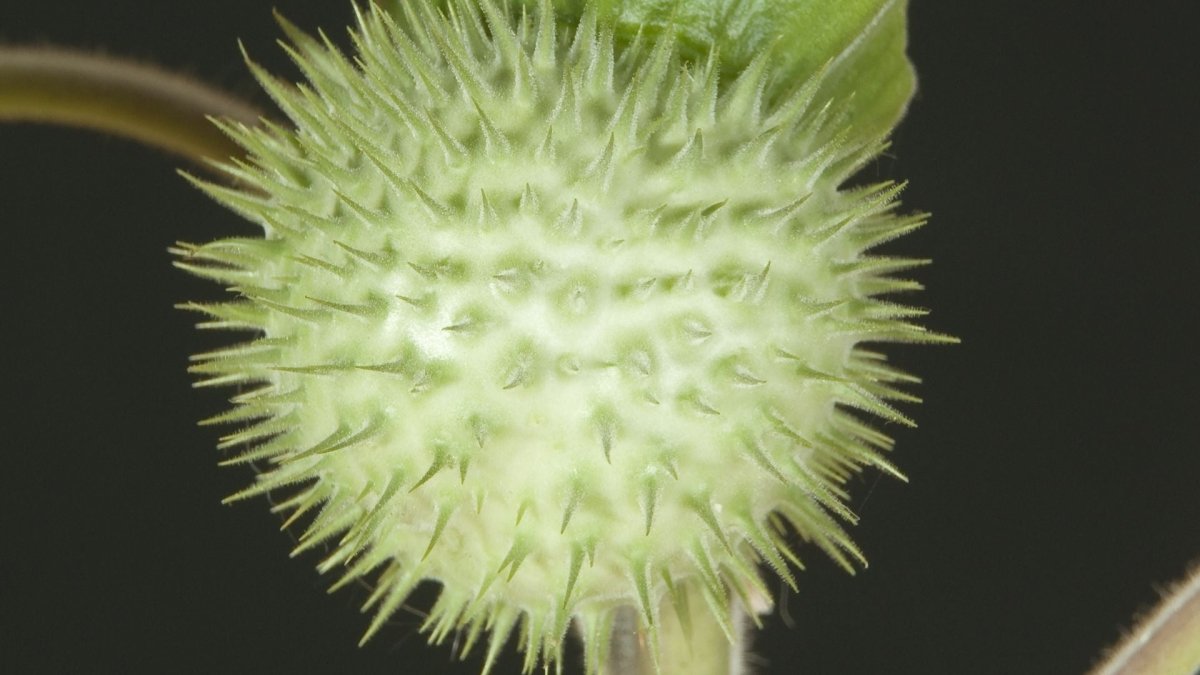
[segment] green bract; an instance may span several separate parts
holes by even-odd
[[[373,634],[422,579],[443,586],[426,626],[435,641],[464,628],[467,648],[488,631],[488,665],[517,624],[528,670],[540,659],[556,661],[571,620],[585,637],[590,672],[601,668],[614,612],[633,605],[652,640],[662,612],[697,592],[730,633],[730,603],[769,595],[756,568],[763,561],[788,581],[791,531],[848,565],[859,555],[835,520],[854,518],[843,504],[843,481],[864,464],[894,471],[879,455],[891,442],[853,411],[907,424],[887,401],[910,399],[892,386],[911,381],[863,343],[941,340],[908,321],[922,312],[879,297],[918,286],[890,275],[922,261],[868,256],[871,247],[920,226],[923,216],[895,216],[897,186],[840,187],[882,144],[847,127],[851,110],[820,77],[794,82],[764,54],[723,82],[718,58],[685,59],[671,32],[645,33],[614,46],[614,25],[601,10],[557,20],[546,4],[513,13],[486,0],[464,0],[443,11],[411,1],[394,18],[377,10],[360,17],[353,60],[291,29],[295,58],[310,82],[296,89],[255,71],[297,129],[226,127],[252,157],[226,168],[245,188],[202,187],[263,228],[263,236],[178,247],[179,266],[232,288],[229,302],[188,305],[212,317],[205,327],[251,330],[249,341],[195,359],[203,384],[241,387],[231,411],[212,420],[240,426],[221,446],[242,449],[229,462],[265,461],[267,468],[239,497],[284,493],[282,508],[313,516],[299,547],[329,546],[320,568],[348,581],[370,575],[375,581]]]

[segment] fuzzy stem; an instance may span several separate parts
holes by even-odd
[[[731,642],[696,588],[683,588],[687,600],[686,625],[682,624],[671,602],[666,600],[660,610],[656,630],[659,648],[657,668],[651,646],[651,635],[641,624],[638,611],[631,606],[623,608],[617,612],[605,675],[744,675],[747,671],[745,663],[746,641],[746,614],[736,599],[730,601],[733,614],[731,620],[736,640]]]
[[[1200,671],[1200,565],[1196,565],[1187,578],[1165,597],[1163,601],[1122,642],[1092,675],[1192,675]]]
[[[261,113],[257,108],[223,92],[162,69],[112,57],[53,48],[0,48],[0,121],[24,121],[53,123],[89,128],[124,136],[165,150],[202,164],[209,159],[223,160],[241,153],[240,148],[206,119],[213,115],[253,125],[258,123]]]

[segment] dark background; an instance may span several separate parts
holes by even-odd
[[[936,260],[918,275],[929,287],[917,302],[934,310],[927,325],[962,337],[960,347],[890,348],[895,361],[924,376],[918,430],[889,429],[900,441],[894,459],[912,478],[908,485],[867,473],[852,489],[863,523],[853,531],[872,564],[852,578],[808,550],[809,567],[757,643],[764,673],[1080,673],[1162,586],[1200,555],[1200,444],[1197,440],[1196,262],[1200,225],[1194,2],[912,1],[912,53],[922,82],[890,155],[868,171],[912,180],[904,203],[935,214],[930,226],[890,249]],[[326,595],[312,556],[289,561],[290,540],[261,501],[224,508],[218,501],[250,480],[247,471],[217,468],[216,430],[196,428],[195,420],[221,410],[226,392],[192,391],[185,357],[212,344],[173,303],[212,296],[216,288],[171,269],[167,245],[249,230],[175,176],[175,159],[127,142],[73,130],[0,125],[0,610],[0,671],[18,673],[117,672],[477,673],[478,661],[452,665],[448,648],[426,648],[416,614],[404,614],[364,649],[355,646],[367,620],[356,612],[361,591]],[[243,94],[259,96],[237,53],[236,38],[272,70],[291,73],[274,42],[273,4],[303,27],[339,33],[351,16],[346,0],[134,0],[0,1],[0,40],[96,47],[181,69]]]

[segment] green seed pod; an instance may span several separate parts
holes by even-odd
[[[896,215],[897,184],[841,187],[883,144],[848,132],[846,101],[825,99],[822,75],[794,83],[781,81],[765,55],[722,83],[719,58],[685,59],[669,31],[614,43],[614,24],[592,10],[573,20],[556,17],[548,3],[512,14],[489,0],[461,0],[442,12],[426,2],[407,2],[394,17],[377,9],[359,16],[353,59],[289,27],[293,56],[310,83],[294,88],[254,71],[297,128],[224,126],[251,157],[226,168],[244,187],[200,186],[263,228],[263,236],[178,247],[178,266],[231,287],[229,302],[187,305],[211,318],[204,326],[251,331],[249,341],[194,358],[201,384],[239,386],[232,410],[212,420],[239,426],[220,446],[239,449],[227,462],[265,462],[269,468],[233,500],[273,492],[296,517],[311,516],[298,548],[327,548],[320,569],[347,581],[373,578],[371,636],[424,579],[442,585],[426,627],[434,641],[464,629],[467,648],[488,632],[487,670],[517,624],[527,669],[557,659],[572,620],[584,635],[590,673],[602,668],[613,618],[621,607],[635,607],[652,642],[663,610],[695,593],[731,636],[731,603],[770,597],[756,569],[762,561],[790,583],[793,532],[848,566],[860,555],[837,522],[854,518],[843,503],[845,479],[866,464],[897,474],[881,455],[892,442],[860,419],[860,412],[908,425],[889,401],[914,399],[895,387],[912,381],[863,343],[945,341],[908,321],[923,312],[880,297],[918,285],[891,275],[923,261],[870,256],[870,248],[922,225],[923,215]]]

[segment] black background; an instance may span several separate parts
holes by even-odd
[[[920,273],[931,327],[962,337],[961,346],[890,349],[895,361],[924,376],[918,430],[889,429],[900,441],[894,460],[912,477],[909,485],[867,474],[852,489],[863,523],[853,531],[872,564],[852,578],[811,552],[799,588],[757,641],[762,673],[1077,673],[1200,552],[1200,444],[1197,439],[1196,263],[1200,212],[1195,9],[1193,2],[912,1],[911,41],[921,87],[891,151],[870,173],[911,179],[905,205],[935,213],[931,225],[890,249],[935,259]],[[250,230],[176,177],[174,159],[124,141],[60,128],[0,125],[0,605],[0,672],[477,673],[479,662],[451,663],[448,648],[425,647],[417,615],[404,613],[365,649],[354,646],[367,621],[356,612],[359,590],[326,595],[311,556],[289,561],[290,540],[260,502],[223,508],[218,500],[248,482],[246,471],[216,468],[215,430],[196,428],[195,420],[221,410],[224,392],[192,391],[185,357],[212,344],[173,303],[214,296],[214,287],[171,269],[167,245]],[[96,47],[178,68],[261,101],[237,53],[236,38],[272,70],[292,73],[274,42],[273,4],[303,27],[340,33],[351,17],[345,0],[133,0],[0,1],[0,40]]]

